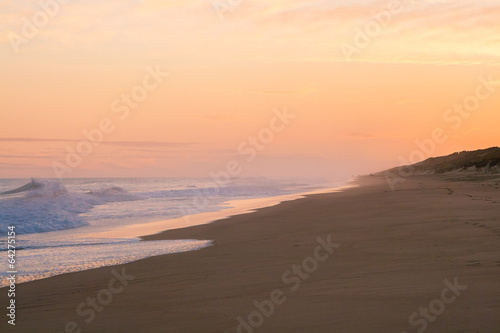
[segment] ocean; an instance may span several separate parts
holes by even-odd
[[[325,183],[280,181],[263,178],[240,178],[218,184],[208,178],[83,178],[79,179],[0,179],[0,251],[7,251],[7,232],[9,226],[15,226],[16,236],[16,269],[19,283],[82,270],[125,263],[157,255],[198,250],[212,245],[212,240],[141,241],[138,237],[171,228],[210,222],[211,212],[223,212],[239,213],[234,210],[240,206],[247,210],[253,206],[241,204],[260,198],[278,198],[325,188],[334,188],[346,182]],[[7,268],[1,271],[1,287],[6,285]],[[263,200],[257,205],[266,206],[276,202]],[[188,217],[206,214],[205,221]]]

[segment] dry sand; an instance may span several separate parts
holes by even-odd
[[[444,176],[413,176],[391,191],[383,179],[375,176],[360,178],[362,186],[339,193],[315,195],[201,226],[169,231],[144,238],[148,240],[189,238],[215,240],[215,245],[199,251],[154,257],[117,267],[109,267],[63,275],[19,285],[17,323],[15,329],[6,324],[5,314],[0,329],[4,332],[101,332],[237,332],[237,317],[247,318],[256,308],[252,302],[270,300],[272,291],[278,303],[269,318],[262,316],[263,322],[254,332],[414,332],[428,324],[424,332],[500,332],[500,177],[472,176],[466,182],[459,174]],[[136,277],[87,323],[75,311],[78,305],[107,287],[113,276],[112,269],[120,270]],[[340,244],[327,259],[326,250],[318,247],[318,237],[326,240],[329,234],[332,242]],[[292,265],[302,265],[305,259],[311,273],[292,280]],[[416,326],[409,325],[410,314],[433,305],[436,315],[415,315]],[[467,290],[447,291],[446,279],[452,284],[456,278]],[[290,288],[300,279],[300,285],[294,292]],[[252,319],[258,323],[260,317],[254,313]],[[316,254],[323,262],[311,259]]]

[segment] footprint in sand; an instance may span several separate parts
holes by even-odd
[[[480,261],[470,260],[465,262],[467,262],[467,264],[465,265],[470,266],[477,266],[481,265],[481,262]]]
[[[483,224],[478,223],[464,222],[466,224],[476,227],[480,228],[485,229],[497,236],[500,236],[500,231],[494,227]]]

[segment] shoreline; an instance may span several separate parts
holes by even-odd
[[[259,198],[231,200],[222,203],[223,206],[229,206],[219,211],[211,212],[205,212],[187,215],[182,217],[128,226],[117,232],[110,232],[110,234],[120,235],[135,235],[130,237],[138,238],[142,240],[167,231],[178,229],[189,228],[213,223],[236,216],[252,213],[260,209],[276,206],[285,202],[297,200],[311,195],[318,194],[334,193],[358,186],[355,179],[351,179],[340,186],[329,188],[317,189],[311,191]],[[145,233],[139,234],[133,233],[132,229],[146,229],[150,229]],[[127,233],[132,232],[132,234]]]
[[[285,201],[296,200],[312,193],[324,193],[337,191],[354,186],[352,179],[336,187],[310,190],[303,192],[285,194],[269,197],[240,199],[221,202],[220,210],[198,213],[177,218],[163,219],[155,221],[121,226],[117,226],[110,230],[90,233],[82,233],[79,237],[87,236],[97,240],[112,242],[114,240],[143,242],[145,237],[169,230],[207,224],[234,216],[249,213],[261,208],[277,205]],[[170,246],[169,252],[161,253],[159,244],[152,244],[142,250],[151,254],[145,254],[133,259],[122,258],[107,262],[105,258],[101,258],[97,263],[80,267],[74,266],[62,269],[53,265],[51,271],[36,269],[25,275],[18,276],[17,285],[29,282],[69,273],[74,273],[96,268],[113,266],[126,264],[154,256],[186,252],[185,247]],[[209,242],[213,246],[213,240],[200,240],[188,238],[175,241]],[[0,287],[5,287],[9,283],[5,281],[0,281]],[[69,233],[74,228],[55,232]],[[206,246],[204,246],[186,251],[196,251]],[[29,271],[31,266],[27,266],[24,271]],[[23,257],[18,258],[23,262]],[[113,242],[108,245],[112,246]],[[117,245],[121,245],[120,241]]]
[[[498,210],[500,206],[500,191],[494,186],[497,180],[479,181],[449,181],[438,176],[411,176],[393,193],[382,178],[366,176],[360,179],[361,186],[336,193],[316,194],[203,225],[166,231],[155,235],[143,236],[147,240],[170,239],[213,239],[216,245],[196,251],[152,257],[123,265],[106,267],[62,275],[21,284],[17,301],[19,318],[15,329],[7,328],[5,332],[63,331],[66,323],[73,323],[84,332],[236,332],[238,326],[257,310],[255,303],[278,300],[271,315],[253,329],[257,331],[292,332],[368,331],[373,332],[387,332],[416,331],[407,321],[412,313],[439,296],[445,279],[452,282],[454,278],[469,287],[436,320],[428,323],[430,332],[495,332],[500,325],[500,257]],[[283,282],[282,275],[314,255],[320,237],[325,243],[330,235],[332,242],[340,244],[326,261],[320,262],[295,291],[291,291],[292,283]],[[85,302],[88,297],[95,297],[110,284],[114,271],[125,270],[133,279],[87,323],[88,317],[77,314],[76,308],[82,304],[90,311]],[[271,296],[274,290],[281,290],[284,294],[279,298]]]

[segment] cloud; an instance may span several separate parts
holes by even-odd
[[[11,155],[10,155],[0,154],[0,159],[54,159],[59,157],[55,155]]]
[[[262,90],[254,89],[256,90],[246,89],[212,89],[213,91],[232,92],[242,93],[259,94],[280,95],[288,95],[301,93],[298,91],[291,91],[293,90],[287,91],[276,91]]]
[[[387,136],[380,135],[372,133],[360,132],[347,132],[343,134],[343,137],[352,139],[371,140],[376,139],[380,139],[387,138]]]
[[[100,143],[100,145],[125,146],[123,147],[190,147],[195,146],[200,144],[198,143],[186,142],[173,142],[151,141],[105,141]],[[0,142],[16,142],[20,143],[43,142],[77,142],[84,141],[86,140],[66,139],[56,139],[34,138],[0,138]]]
[[[428,102],[428,100],[422,99],[401,99],[399,100],[392,100],[388,101],[391,103],[398,104],[408,104],[419,103],[423,103]]]
[[[228,57],[242,59],[275,59],[277,54],[283,59],[343,61],[343,56],[339,50],[339,43],[353,41],[356,27],[363,28],[364,24],[373,19],[372,14],[386,9],[393,0],[352,0],[348,2],[325,0],[261,0],[243,1],[225,16],[229,17],[224,23],[220,22],[210,0],[173,0],[168,2],[159,0],[144,0],[129,2],[114,0],[104,2],[76,0],[66,4],[52,21],[40,31],[39,42],[28,46],[48,50],[98,51],[119,54],[138,52],[145,55],[169,55],[186,59],[199,57],[201,49],[205,58]],[[433,63],[445,62],[468,63],[474,62],[496,63],[500,49],[500,3],[496,0],[464,0],[460,1],[440,0],[401,0],[403,11],[399,14],[393,15],[390,23],[356,61],[428,62]],[[10,0],[0,12],[1,31],[17,31],[21,28],[21,17],[32,14],[37,8],[36,1],[21,6]],[[0,43],[9,43],[3,34]]]

